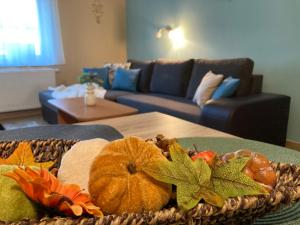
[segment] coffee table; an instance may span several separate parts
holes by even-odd
[[[97,99],[97,102],[95,106],[85,106],[83,98],[71,98],[69,99],[52,99],[48,101],[51,105],[58,109],[58,123],[63,124],[68,124],[73,123],[90,121],[99,120],[110,118],[120,117],[135,114],[139,111],[137,109],[110,101],[102,99]]]
[[[145,139],[150,138],[154,138],[158,134],[162,134],[167,137],[174,137],[178,138],[183,137],[195,137],[199,136],[206,137],[235,137],[235,136],[219,131],[206,127],[187,121],[168,115],[157,112],[147,113],[139,114],[118,118],[101,120],[97,121],[92,121],[85,123],[78,123],[81,124],[88,124],[90,125],[103,124],[111,126],[118,130],[123,136],[138,136]]]

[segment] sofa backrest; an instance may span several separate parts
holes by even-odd
[[[150,92],[176,96],[185,97],[186,92],[189,82],[193,65],[193,60],[181,61],[159,60],[155,62],[151,81],[150,86]]]
[[[138,82],[137,89],[138,92],[142,92],[144,93],[149,92],[151,79],[153,71],[154,63],[153,61],[142,61],[132,60],[128,60],[128,61],[131,65],[130,64],[130,69],[141,69],[141,71]]]
[[[263,80],[263,75],[259,74],[258,76],[258,74],[254,74],[253,76],[252,74],[251,81],[250,90],[249,95],[260,94],[262,92]]]
[[[222,74],[226,77],[231,76],[241,79],[240,85],[236,93],[236,96],[243,96],[260,93],[262,86],[262,75],[252,75],[254,63],[250,58],[236,58],[234,59],[211,60],[203,59],[199,59],[183,61],[169,60],[146,61],[128,60],[131,64],[131,69],[141,69],[141,73],[139,78],[137,90],[144,93],[150,92],[185,97],[189,99],[192,99],[196,90],[202,79],[209,70],[217,74]]]
[[[211,71],[216,74],[222,74],[226,77],[231,76],[240,79],[240,85],[236,93],[237,96],[244,96],[249,94],[251,82],[251,77],[253,69],[254,63],[251,59],[247,58],[237,58],[235,59],[212,60],[200,59],[195,59],[191,77],[186,95],[186,97],[190,99],[193,98],[195,92],[202,79],[207,72]]]

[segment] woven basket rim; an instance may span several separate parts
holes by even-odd
[[[289,164],[285,163],[274,163],[271,164],[276,170],[277,174],[281,175],[273,191],[267,196],[249,196],[233,198],[226,200],[224,207],[221,209],[206,203],[200,203],[195,207],[187,212],[182,211],[176,207],[166,208],[156,212],[146,212],[141,214],[127,213],[120,216],[112,215],[107,215],[102,218],[98,218],[82,216],[78,218],[62,217],[44,217],[39,220],[27,220],[17,221],[26,224],[45,224],[55,222],[59,222],[67,224],[71,223],[92,224],[96,223],[101,225],[108,224],[137,224],[139,220],[143,224],[187,223],[189,221],[195,221],[204,220],[204,224],[209,224],[208,220],[211,218],[217,219],[219,217],[227,217],[228,214],[234,214],[238,212],[246,212],[250,210],[254,210],[262,207],[265,210],[260,214],[262,215],[278,207],[283,204],[289,204],[300,200],[300,180],[294,174],[300,174],[300,165]],[[35,140],[23,140],[31,143],[32,144],[46,144],[56,146],[55,144],[68,144],[71,146],[80,140],[48,139],[37,139]],[[0,141],[0,154],[3,146],[11,146],[21,142],[21,140],[17,140],[13,141]]]

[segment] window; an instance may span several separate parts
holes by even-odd
[[[0,0],[0,66],[42,66],[62,64],[64,63],[64,59],[59,25],[57,5],[56,0]]]

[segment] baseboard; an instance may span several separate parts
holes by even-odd
[[[300,143],[295,141],[289,140],[287,140],[286,143],[286,147],[289,148],[299,151],[300,151]]]
[[[41,109],[40,108],[36,109],[26,110],[10,112],[0,113],[0,122],[1,120],[16,119],[26,117],[41,115]]]

